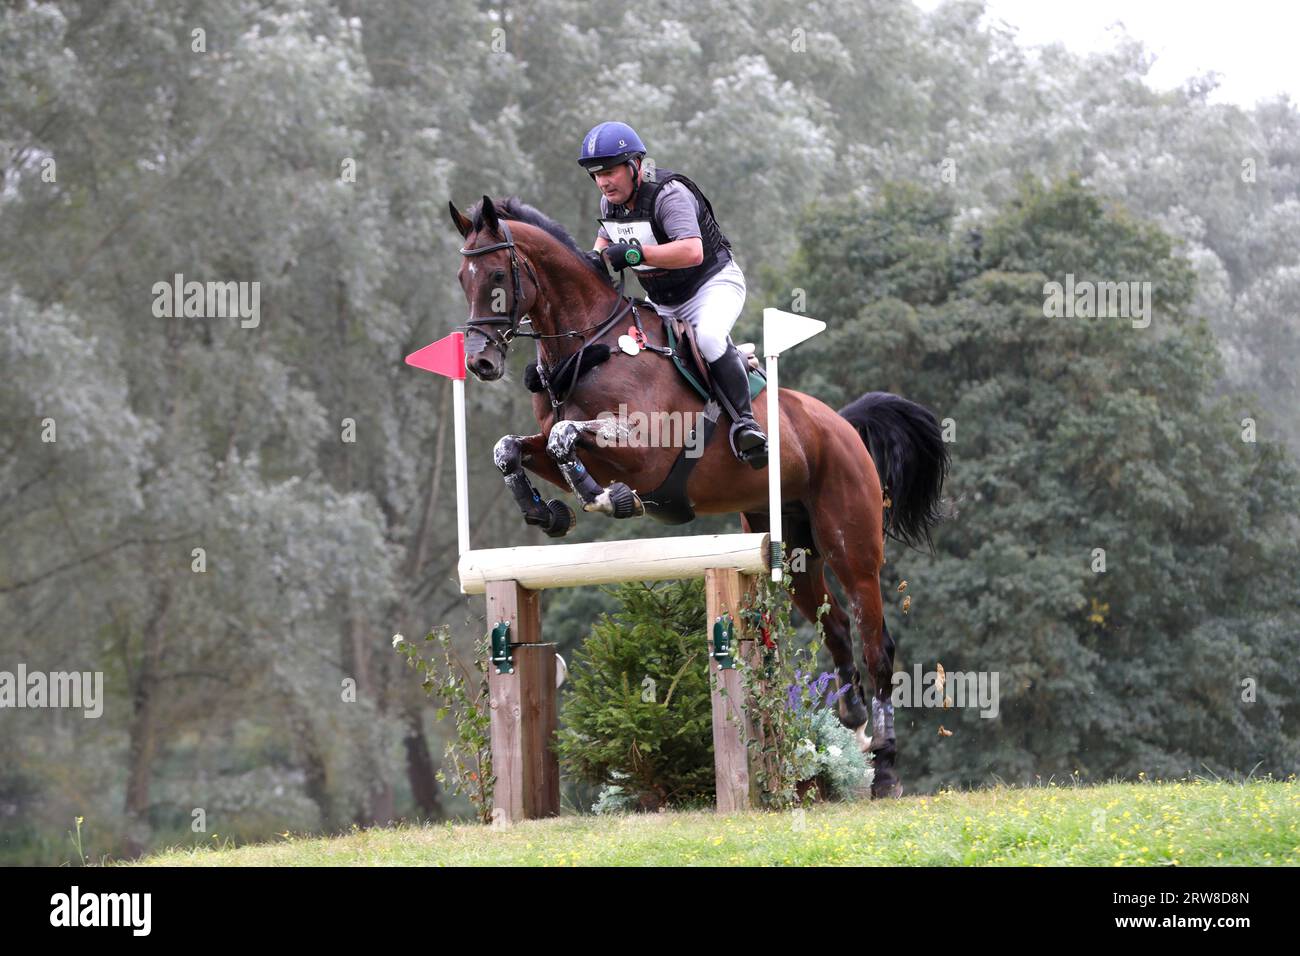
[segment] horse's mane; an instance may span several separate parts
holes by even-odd
[[[607,272],[588,258],[567,230],[559,223],[534,207],[523,202],[516,195],[500,200],[494,200],[493,204],[498,216],[505,219],[523,222],[540,228],[568,250],[590,271],[598,275],[608,284],[612,284]],[[485,227],[482,211],[482,199],[467,210],[467,215],[476,231]]]

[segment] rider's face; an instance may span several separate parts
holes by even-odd
[[[631,195],[633,187],[633,177],[631,169],[627,163],[622,163],[613,169],[597,171],[595,175],[595,180],[598,187],[609,202],[615,204],[623,204],[627,202]]]

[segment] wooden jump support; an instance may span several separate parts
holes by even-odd
[[[556,644],[543,642],[539,595],[541,589],[635,581],[705,578],[718,813],[732,812],[752,806],[746,744],[752,731],[745,711],[743,686],[734,660],[750,660],[754,639],[747,634],[740,610],[756,583],[756,576],[769,571],[770,547],[768,534],[730,534],[466,551],[460,556],[459,571],[462,593],[486,595],[487,619],[493,635],[489,677],[493,766],[495,775],[494,818],[505,822],[559,815],[559,765],[551,745],[557,726]],[[721,653],[715,652],[714,625],[724,615],[732,624],[733,642]]]

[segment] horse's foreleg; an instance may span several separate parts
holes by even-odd
[[[584,433],[606,434],[619,426],[612,419],[600,419],[591,421],[561,420],[551,428],[547,442],[547,452],[582,503],[584,511],[605,513],[615,518],[624,518],[638,516],[644,513],[644,506],[634,490],[621,482],[615,482],[606,488],[600,485],[577,457],[577,443]]]
[[[530,436],[507,435],[499,440],[493,451],[493,459],[521,510],[527,524],[540,527],[548,536],[559,537],[566,535],[574,526],[576,515],[568,505],[556,498],[545,502],[524,471],[525,464],[540,476],[559,486],[563,486],[565,479],[545,452],[544,436],[540,434]]]

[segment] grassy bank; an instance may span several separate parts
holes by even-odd
[[[904,798],[893,802],[818,805],[802,812],[736,814],[725,818],[709,813],[564,817],[496,829],[464,823],[364,830],[329,838],[283,837],[278,843],[230,848],[179,848],[143,859],[145,865],[413,865],[417,866],[754,865],[1300,865],[1300,788],[1292,781],[1237,784],[1192,782],[991,789]]]

